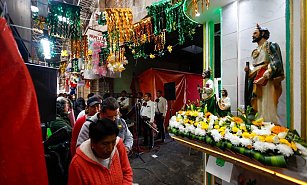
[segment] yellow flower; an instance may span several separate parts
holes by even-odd
[[[217,130],[220,132],[222,132],[226,130],[226,127],[224,126],[222,127],[221,127]],[[216,124],[216,126],[217,126],[217,125]]]
[[[167,48],[170,54],[172,51],[172,46],[169,45]]]
[[[284,139],[280,139],[279,141],[281,144],[285,144],[289,146],[290,148],[291,146],[291,145],[288,140]]]
[[[150,54],[150,58],[153,59],[155,58],[155,55],[154,54]]]
[[[257,126],[262,126],[263,122],[263,118],[259,118],[261,119],[258,119],[254,121],[252,121],[252,125],[253,124]]]
[[[183,123],[184,121],[184,124],[186,124],[190,121],[188,119],[184,119]]]
[[[214,128],[215,129],[219,129],[221,127],[219,125],[215,125]]]
[[[193,120],[189,120],[189,123],[192,124],[195,122]]]
[[[273,139],[274,136],[270,135],[271,136],[266,136],[265,139],[266,142],[273,143],[274,142]]]
[[[297,147],[295,143],[292,141],[291,144],[291,148],[295,151],[297,151]]]
[[[258,138],[258,141],[264,142],[265,141],[265,137],[263,136],[255,136],[255,138]],[[257,142],[257,139],[256,140]]]
[[[225,135],[225,131],[220,132],[221,135],[224,136]]]
[[[201,128],[205,130],[207,130],[209,126],[207,123],[203,122],[201,124]]]
[[[246,132],[247,130],[245,125],[240,125],[240,129]]]
[[[242,137],[247,138],[251,138],[253,136],[247,132],[243,132],[242,135]]]
[[[232,126],[232,132],[236,133],[240,130],[238,128],[234,126],[233,128]]]
[[[197,125],[200,123],[198,122],[194,122],[194,126],[197,127]]]
[[[187,111],[186,112],[186,116],[190,116],[192,113],[193,112],[189,110]]]
[[[191,114],[191,116],[196,117],[198,116],[198,112],[196,111],[192,111]]]
[[[253,132],[252,131],[251,136],[252,138],[256,136],[257,136],[257,134]]]

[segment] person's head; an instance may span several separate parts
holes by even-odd
[[[121,93],[121,96],[124,97],[128,94],[127,93],[124,89]]]
[[[58,97],[56,101],[56,113],[61,116],[67,116],[70,110],[71,106],[70,102],[67,98],[63,97]]]
[[[223,88],[221,91],[222,96],[227,97],[228,95],[228,94],[227,90]]]
[[[106,118],[114,121],[119,114],[119,107],[120,107],[116,99],[112,97],[108,97],[102,101],[100,113],[100,118]]]
[[[101,119],[96,122],[91,123],[89,127],[89,136],[91,143],[91,148],[95,156],[100,158],[105,159],[109,158],[113,150],[116,143],[116,138],[119,132],[118,128],[114,121],[113,121],[109,119]]]
[[[146,101],[146,102],[150,100],[151,100],[151,93],[145,93],[144,97],[144,101]]]
[[[89,116],[93,116],[96,113],[100,111],[100,107],[102,102],[101,98],[100,98],[97,96],[94,96],[90,97],[87,101],[87,107],[88,111],[87,111]]]
[[[258,43],[258,42],[262,40],[260,39],[265,39],[265,40],[269,39],[270,35],[270,33],[268,29],[264,27],[262,27],[258,24],[257,24],[255,29],[253,33],[252,40],[253,43]]]
[[[77,99],[75,103],[75,107],[73,108],[77,108],[78,107],[82,109],[85,109],[86,106],[84,98],[80,97],[78,98]]]
[[[207,70],[202,73],[203,78],[210,78],[211,76],[211,74],[210,70]]]
[[[112,96],[111,95],[110,93],[106,93],[103,95],[103,99],[105,99]]]
[[[137,95],[138,100],[139,99],[143,98],[143,93],[142,92],[138,92]]]
[[[161,90],[157,90],[157,96],[158,98],[162,96],[162,91]]]
[[[89,93],[87,96],[88,99],[96,94],[92,93]]]

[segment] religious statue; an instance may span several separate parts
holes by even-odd
[[[279,124],[279,119],[277,113],[277,108],[278,100],[282,93],[282,88],[281,81],[285,78],[281,53],[279,45],[277,43],[266,41],[270,38],[270,33],[267,28],[261,27],[257,24],[255,31],[253,33],[252,42],[258,44],[257,48],[253,50],[251,55],[252,59],[252,67],[246,66],[244,70],[248,73],[248,88],[249,102],[248,104],[252,106],[255,111],[257,111],[260,117],[264,118],[264,121],[269,121],[274,123]]]
[[[203,104],[203,105],[207,105],[207,110],[212,113],[215,114],[216,112],[216,102],[214,94],[214,84],[212,79],[210,78],[211,76],[210,70],[205,70],[202,75],[204,79],[205,84],[201,90],[201,97]]]

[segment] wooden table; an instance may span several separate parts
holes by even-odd
[[[267,166],[254,159],[248,157],[237,153],[235,153],[229,150],[222,150],[217,147],[211,146],[203,142],[186,138],[184,137],[177,136],[170,134],[173,139],[182,144],[193,148],[197,150],[205,153],[222,159],[226,161],[242,167],[243,168],[247,169],[256,173],[270,177],[277,181],[285,183],[294,184],[302,184],[307,185],[307,166],[305,165],[303,169],[289,170],[291,169]]]

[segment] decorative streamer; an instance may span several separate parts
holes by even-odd
[[[78,6],[73,5],[59,2],[55,1],[51,1],[53,2],[50,2],[50,12],[48,15],[47,23],[50,30],[50,34],[51,36],[68,38],[75,39],[80,39],[81,35],[80,11],[80,7]]]

